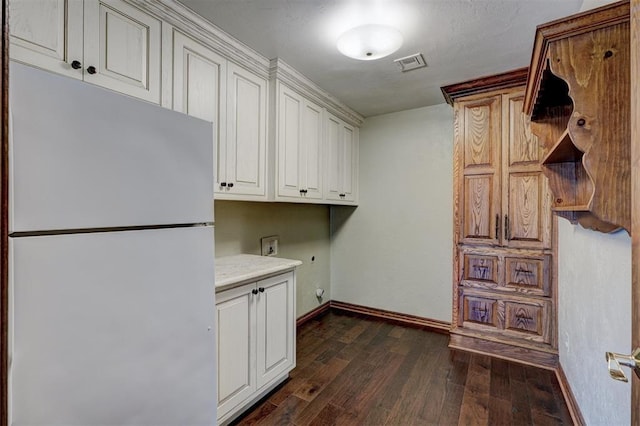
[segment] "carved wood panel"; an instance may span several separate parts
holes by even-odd
[[[470,322],[494,328],[498,326],[497,304],[497,300],[488,298],[479,297],[463,296],[463,322]]]
[[[546,212],[542,211],[543,207],[543,175],[539,172],[534,173],[523,173],[513,174],[509,176],[509,203],[508,216],[505,220],[505,235],[507,240],[517,240],[534,243],[542,243],[544,239],[542,225],[542,220]]]
[[[472,166],[483,166],[496,167],[499,146],[500,130],[500,96],[495,96],[481,101],[468,104],[464,106],[464,120],[465,124],[464,133],[464,168]]]
[[[519,292],[530,294],[536,294],[548,296],[550,292],[550,257],[547,255],[539,259],[523,257],[505,257],[505,264],[506,274],[505,281],[505,286]]]
[[[532,131],[530,119],[522,111],[525,93],[518,91],[503,95],[503,112],[505,125],[503,131],[503,156],[506,160],[503,165],[502,180],[502,210],[505,215],[503,219],[503,245],[516,248],[551,248],[551,229],[552,223],[551,202],[552,202],[547,180],[542,173],[540,163],[543,152],[542,141]]]
[[[470,176],[465,176],[463,182],[463,225],[463,239],[472,241],[480,239],[489,240],[494,240],[497,238],[495,230],[495,215],[498,214],[495,210],[494,195],[494,175],[472,175]]]
[[[544,306],[540,304],[524,303],[509,301],[505,301],[505,329],[515,333],[521,333],[523,338],[527,338],[530,340],[541,341],[545,341],[547,337],[545,330],[546,323],[545,318]]]
[[[489,256],[464,253],[463,254],[464,261],[462,279],[464,281],[481,281],[481,286],[491,288],[499,286],[499,275],[498,266],[499,260],[497,256]]]
[[[537,166],[542,154],[540,144],[537,136],[532,133],[530,123],[530,118],[523,113],[523,109],[524,93],[515,96],[507,98],[506,106],[509,116],[509,151],[508,160],[510,166],[515,165],[532,164]]]

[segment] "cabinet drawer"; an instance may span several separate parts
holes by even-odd
[[[506,273],[505,282],[505,287],[520,292],[549,296],[550,290],[550,266],[549,268],[550,261],[549,256],[542,256],[538,258],[524,257],[505,257],[505,264]]]
[[[463,264],[463,269],[462,276],[463,284],[491,288],[496,288],[499,284],[499,275],[498,270],[499,258],[495,256],[462,252]]]
[[[550,305],[549,301],[532,300],[528,301],[504,300],[504,326],[505,332],[512,336],[522,338],[533,341],[546,343],[550,342],[549,326],[550,312]]]
[[[492,333],[510,338],[523,339],[531,342],[544,343],[550,343],[551,300],[546,298],[504,294],[485,290],[460,287],[460,302],[459,325],[470,330]]]
[[[489,328],[494,329],[498,327],[498,301],[496,298],[480,296],[469,296],[463,294],[461,299],[462,309],[463,325],[472,328]]]

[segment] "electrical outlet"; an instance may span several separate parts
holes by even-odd
[[[278,243],[279,241],[278,236],[270,236],[261,238],[261,256],[274,256],[278,254]]]

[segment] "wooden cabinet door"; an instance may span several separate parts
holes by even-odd
[[[225,191],[226,187],[221,187],[220,182],[226,182],[226,86],[227,60],[205,46],[177,31],[170,29],[173,51],[173,61],[172,72],[173,78],[172,109],[212,122],[214,127],[214,138],[212,142],[216,153],[216,164],[214,182],[215,192]]]
[[[467,244],[487,244],[496,245],[500,243],[500,220],[501,214],[500,195],[501,97],[496,96],[471,100],[457,103],[455,108],[456,122],[456,136],[460,159],[457,167],[463,169],[457,174],[459,178],[460,216],[460,242]]]
[[[358,137],[357,129],[343,122],[339,119],[331,114],[327,114],[326,137],[326,151],[327,158],[326,165],[326,182],[325,199],[330,200],[351,203],[355,202],[357,198],[357,191]]]
[[[502,209],[503,213],[502,234],[502,245],[517,248],[551,248],[551,228],[552,224],[551,197],[547,180],[543,174],[539,164],[542,154],[542,148],[537,138],[531,131],[529,118],[522,112],[524,93],[519,91],[503,95],[503,170]]]
[[[82,66],[83,56],[83,0],[11,0],[9,4],[10,30],[10,59],[82,80],[83,75],[82,68],[73,69],[70,64],[76,59]]]
[[[255,363],[256,327],[255,307],[256,295],[252,294],[252,290],[256,289],[255,283],[220,292],[216,294],[217,301],[216,306],[217,375],[217,388],[218,408],[217,415],[219,419],[253,395],[256,388]]]
[[[294,277],[292,272],[262,280],[258,282],[257,309],[257,381],[258,389],[283,373],[292,369],[295,365],[295,298]]]
[[[266,196],[266,160],[267,138],[267,84],[266,80],[230,62],[228,66],[227,101],[227,120],[226,173],[228,182],[233,184],[232,188],[227,185],[229,195]]]
[[[324,133],[323,129],[324,125],[324,116],[323,109],[310,101],[304,100],[302,112],[300,157],[301,165],[300,169],[302,180],[300,186],[306,190],[304,194],[304,199],[314,199],[319,200],[323,198],[323,163]]]
[[[84,2],[84,81],[155,103],[160,104],[161,64],[161,20],[121,0],[96,0]],[[95,74],[88,71],[90,66],[95,67]]]

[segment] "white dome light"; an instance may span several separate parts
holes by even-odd
[[[400,32],[392,27],[374,24],[369,24],[350,29],[340,36],[337,41],[337,47],[340,52],[346,56],[360,60],[375,60],[389,55],[399,49],[403,42],[403,38]]]

